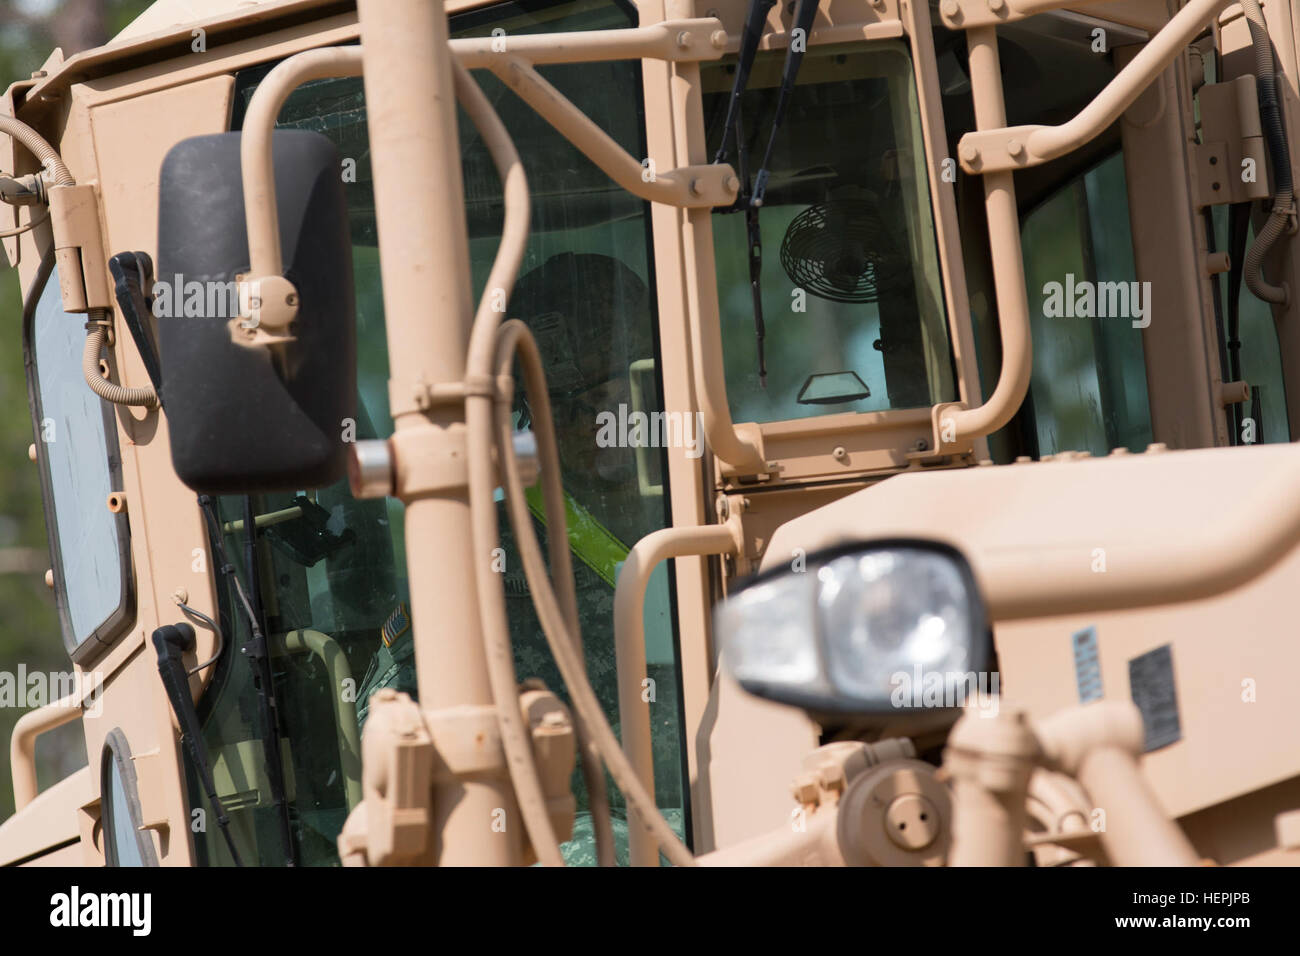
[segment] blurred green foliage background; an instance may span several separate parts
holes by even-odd
[[[48,549],[37,469],[28,459],[27,448],[34,438],[23,365],[21,326],[21,296],[17,275],[0,255],[0,407],[6,410],[0,417],[0,670],[14,675],[21,662],[29,672],[68,671],[71,667],[60,637],[53,596],[44,584],[44,571],[48,564]],[[61,47],[66,56],[104,44],[150,5],[149,0],[0,0],[0,89],[29,76],[44,63],[54,48]],[[42,789],[85,762],[85,751],[79,722],[42,737],[38,744],[38,775]],[[9,735],[23,708],[0,707],[0,820],[14,812],[9,760]]]

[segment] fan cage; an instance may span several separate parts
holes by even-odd
[[[787,275],[796,286],[821,298],[843,303],[873,303],[879,300],[881,293],[910,280],[908,259],[894,251],[891,231],[882,221],[875,203],[861,199],[838,199],[812,205],[792,220],[784,235],[780,251],[781,264]]]

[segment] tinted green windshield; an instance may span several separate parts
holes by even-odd
[[[656,320],[648,206],[623,192],[490,75],[475,75],[510,130],[525,164],[533,196],[531,237],[508,313],[533,327],[547,362],[570,514],[568,521],[588,673],[612,723],[618,728],[612,624],[613,582],[629,545],[665,523],[667,505],[661,449],[606,448],[597,439],[599,414],[659,408]],[[255,499],[257,580],[275,668],[294,856],[300,864],[337,864],[335,840],[360,790],[356,730],[366,720],[368,695],[384,686],[416,694],[401,502],[354,500],[343,485]],[[392,429],[387,396],[388,368],[364,94],[360,79],[315,82],[295,92],[280,115],[280,125],[322,131],[339,146],[351,218],[357,303],[359,411],[354,438],[388,437]],[[247,859],[280,863],[278,821],[262,759],[257,708],[244,659],[229,653],[201,706],[219,788]],[[646,620],[657,800],[669,818],[685,831],[675,642],[667,573],[661,567],[648,594]],[[625,62],[548,67],[540,72],[633,155],[644,156],[640,64]],[[480,294],[496,252],[501,221],[501,190],[490,157],[463,113],[459,128],[475,290]],[[589,0],[535,11],[512,3],[452,20],[456,35],[489,35],[498,26],[512,33],[627,27],[635,20],[614,3]],[[517,677],[539,679],[568,699],[533,610],[532,597],[502,508],[502,559]],[[220,501],[227,552],[248,581],[243,498]],[[586,796],[579,773],[573,776],[580,817],[564,854],[572,862],[594,862]],[[201,862],[230,862],[214,825],[195,836]],[[267,67],[238,77],[235,127]],[[223,599],[223,625],[241,645],[248,631],[228,593]],[[626,834],[621,798],[611,786],[617,833]],[[194,808],[206,806],[200,787],[191,787]],[[544,546],[550,530],[538,519],[535,524]]]
[[[760,387],[744,213],[716,212],[712,219],[728,394],[732,417],[739,421],[774,421],[836,413],[922,407],[956,398],[915,85],[907,47],[900,41],[808,47],[770,163],[770,182],[760,217],[763,254],[762,303],[766,327],[767,387]],[[755,175],[767,145],[785,52],[759,54],[742,104],[742,129],[749,176]],[[703,103],[710,157],[720,146],[735,66],[733,59],[702,67]],[[734,147],[728,159],[740,170],[740,159]]]

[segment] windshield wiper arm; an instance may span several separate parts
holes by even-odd
[[[759,219],[759,206],[751,202],[745,206],[749,273],[755,328],[756,346],[760,387],[766,388],[765,338],[765,324],[763,312],[761,288],[762,256],[761,231]],[[745,181],[748,192],[748,178],[746,174]]]
[[[255,543],[256,530],[250,498],[244,497],[245,532],[252,531],[248,536],[247,569],[254,592],[251,603],[234,566],[227,558],[216,502],[211,496],[199,495],[199,504],[206,518],[213,545],[222,572],[227,575],[234,589],[238,610],[243,609],[249,628],[249,637],[240,650],[249,661],[253,685],[257,698],[265,763],[271,792],[271,803],[275,813],[286,866],[294,867],[295,861],[281,749],[279,712],[269,660],[267,643],[262,630]]]
[[[165,625],[154,630],[151,637],[158,656],[158,669],[170,704],[181,730],[183,743],[188,747],[193,765],[216,816],[218,827],[224,838],[234,863],[238,868],[244,865],[231,831],[228,814],[217,793],[211,764],[203,738],[200,722],[190,692],[188,676],[183,660],[184,653],[194,649],[196,637],[193,627],[185,622],[177,625]]]
[[[743,29],[736,70],[723,129],[723,138],[713,162],[719,164],[725,161],[732,132],[736,130],[738,143],[740,138],[737,125],[741,100],[748,85],[749,76],[758,51],[758,47],[767,17],[776,0],[751,0]]]
[[[759,210],[763,206],[769,175],[768,166],[799,71],[820,0],[798,0],[790,42],[787,52],[767,146],[751,189],[748,173],[748,147],[744,140],[740,106],[757,53],[764,25],[775,0],[751,0],[744,27],[736,71],[723,130],[723,138],[713,162],[720,163],[726,160],[733,130],[736,138],[740,180],[744,187],[731,211],[743,207],[746,217],[747,255],[755,329],[760,387],[766,388],[765,331],[761,291],[762,249]]]
[[[763,205],[769,174],[768,167],[777,137],[787,109],[790,95],[796,82],[813,23],[821,0],[798,0],[790,45],[788,46],[768,143],[754,182],[753,193],[749,200],[752,206],[759,207]],[[795,31],[802,31],[797,35],[803,42],[797,44]]]
[[[748,147],[744,139],[741,105],[769,11],[775,4],[775,0],[751,0],[743,30],[736,71],[723,130],[723,137],[714,161],[718,165],[726,160],[733,132],[736,141],[738,173],[742,186],[735,205],[724,211],[732,212],[744,209],[746,221],[747,255],[755,328],[760,387],[766,388],[766,369],[764,348],[765,332],[761,293],[762,250],[760,225],[757,212],[758,206],[752,203],[748,170]]]

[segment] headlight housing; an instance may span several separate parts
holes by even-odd
[[[758,695],[816,712],[889,715],[963,706],[974,692],[988,693],[991,644],[986,615],[970,565],[958,551],[942,543],[914,540],[892,540],[842,546],[807,557],[805,563],[764,572],[741,588],[715,610],[715,628],[727,667],[745,689]]]

